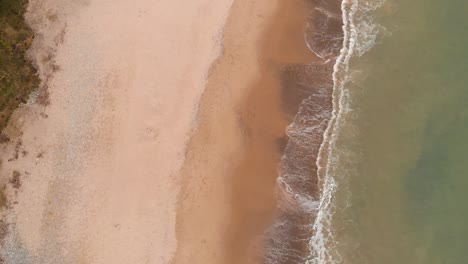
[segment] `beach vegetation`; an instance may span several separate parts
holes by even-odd
[[[31,62],[27,59],[26,52],[30,45],[33,39],[33,33],[24,20],[24,14],[26,10],[27,0],[0,0],[0,132],[5,128],[13,111],[22,103],[26,102],[29,95],[39,84],[39,79],[36,71]]]

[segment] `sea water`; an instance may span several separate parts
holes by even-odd
[[[304,262],[321,264],[332,263],[369,264],[468,264],[468,144],[468,1],[464,0],[355,0],[344,0],[342,5],[345,36],[341,53],[335,64],[334,84],[333,115],[321,149],[319,161],[320,195],[315,219],[310,227],[314,231],[309,243],[311,254]]]

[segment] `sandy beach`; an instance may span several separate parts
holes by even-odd
[[[349,0],[0,0],[0,264],[374,264],[455,264],[467,262],[468,209],[466,203],[468,138],[467,69],[468,21],[466,0],[443,1]]]
[[[78,1],[30,0],[27,19],[36,35],[30,54],[37,67],[48,96],[46,105],[35,103],[33,99],[15,113],[6,131],[13,141],[2,146],[2,175],[20,175],[20,186],[8,186],[6,191],[9,201],[8,211],[1,216],[7,231],[3,241],[2,254],[6,263],[172,263],[261,263],[263,244],[262,236],[272,221],[276,208],[276,183],[281,156],[286,143],[286,128],[291,122],[300,101],[285,99],[281,76],[285,66],[318,60],[304,43],[304,28],[309,14],[303,1],[233,0],[160,1],[140,0],[136,3],[120,0],[84,0]],[[10,177],[1,179],[5,184]]]
[[[194,126],[200,96],[204,89],[209,68],[215,59],[220,55],[222,32],[232,1],[140,1],[136,3],[125,1],[75,1],[31,0],[28,17],[37,36],[31,52],[48,87],[50,104],[46,107],[32,104],[19,110],[9,128],[10,135],[20,131],[21,148],[26,154],[7,162],[17,146],[14,142],[4,150],[2,172],[8,176],[14,169],[21,174],[22,189],[9,191],[16,203],[8,216],[10,232],[3,248],[6,263],[168,263],[176,250],[175,224],[178,172],[182,163],[187,142]]]

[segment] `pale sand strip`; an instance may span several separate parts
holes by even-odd
[[[192,129],[199,98],[204,88],[208,69],[219,53],[221,32],[231,5],[231,0],[137,0],[83,0],[77,1],[31,0],[31,20],[38,35],[34,48],[38,64],[43,66],[52,58],[59,69],[48,81],[51,104],[44,109],[36,105],[28,106],[18,112],[10,130],[14,134],[17,125],[22,131],[23,148],[29,153],[16,161],[4,162],[3,175],[9,175],[14,168],[22,173],[23,185],[9,219],[16,225],[7,242],[7,263],[100,263],[111,264],[167,263],[175,250],[175,217],[178,171],[184,157],[185,145]],[[3,151],[5,161],[12,152],[11,145]],[[48,66],[41,69],[42,76],[48,76]],[[47,54],[55,54],[47,60]]]

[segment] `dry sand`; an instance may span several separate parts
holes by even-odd
[[[205,86],[207,73],[212,63],[220,53],[222,32],[231,4],[231,0],[200,0],[192,1],[170,0],[156,1],[96,0],[68,1],[46,0],[31,0],[28,18],[37,35],[32,52],[50,94],[50,105],[45,108],[32,104],[19,111],[9,129],[11,135],[22,131],[20,150],[28,152],[15,160],[7,161],[13,154],[15,142],[3,150],[3,175],[10,175],[14,169],[21,173],[22,187],[15,197],[16,202],[6,220],[13,223],[3,249],[6,263],[61,263],[123,263],[168,263],[176,249],[175,222],[178,172],[182,163],[186,145],[193,127],[200,96]],[[15,191],[9,190],[11,197]]]

